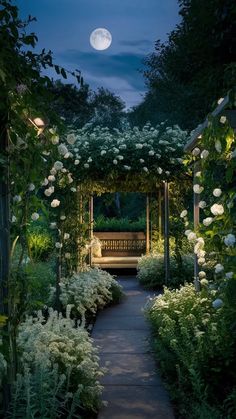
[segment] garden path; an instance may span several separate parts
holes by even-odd
[[[104,387],[103,397],[108,403],[107,407],[102,408],[97,419],[174,419],[174,415],[170,403],[168,396],[161,382],[150,346],[150,331],[149,326],[144,317],[142,310],[150,294],[142,289],[139,285],[136,277],[121,277],[118,282],[123,286],[125,294],[125,298],[119,305],[105,309],[98,317],[93,330],[92,336],[96,344],[99,348],[101,362],[108,370],[101,382]]]

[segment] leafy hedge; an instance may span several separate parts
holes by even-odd
[[[136,221],[132,221],[127,218],[105,218],[104,216],[100,215],[97,219],[95,223],[94,229],[95,231],[114,232],[137,232],[141,231],[145,232],[146,228],[146,223],[145,218],[140,218]]]

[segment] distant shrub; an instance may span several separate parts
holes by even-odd
[[[170,287],[177,287],[185,282],[185,281],[192,280],[193,274],[193,255],[186,255],[182,257],[182,264],[181,269],[175,257],[173,256],[170,257],[170,279],[168,284],[165,284],[165,274],[164,259],[164,255],[156,254],[149,254],[151,255],[146,255],[140,258],[138,264],[138,274],[137,276],[139,281],[145,288],[152,289],[160,289],[163,285],[167,285]]]
[[[47,262],[30,262],[26,264],[23,269],[26,277],[27,285],[27,294],[25,297],[27,300],[27,311],[30,312],[34,310],[42,309],[47,303],[49,299],[51,285],[52,287],[55,283],[55,268],[52,261]]]

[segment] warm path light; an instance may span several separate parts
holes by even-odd
[[[93,48],[97,50],[105,50],[109,48],[112,42],[112,36],[110,32],[107,29],[103,28],[97,28],[91,33],[90,38],[90,43]]]

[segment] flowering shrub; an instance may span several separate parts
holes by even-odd
[[[165,283],[165,274],[164,259],[164,255],[158,254],[149,254],[151,255],[146,255],[140,258],[138,262],[138,279],[143,286],[150,289],[158,289],[162,287]],[[193,257],[190,255],[186,255],[182,257],[182,270],[180,273],[176,258],[173,256],[170,257],[170,281],[167,285],[171,287],[178,287],[182,283],[190,278],[193,272]]]
[[[101,387],[98,380],[103,373],[99,367],[98,361],[97,350],[92,346],[92,341],[87,332],[84,328],[76,326],[74,321],[69,318],[69,309],[66,318],[51,309],[50,308],[47,320],[40,311],[36,317],[27,317],[25,321],[20,325],[17,344],[21,354],[21,361],[23,373],[17,378],[16,389],[22,385],[24,390],[23,395],[19,395],[15,394],[16,401],[22,405],[22,397],[24,397],[25,413],[27,410],[27,393],[26,389],[31,392],[38,387],[39,392],[37,396],[43,404],[50,405],[50,400],[42,400],[43,392],[48,396],[50,388],[50,384],[53,386],[52,391],[51,402],[53,402],[53,396],[59,399],[59,406],[64,407],[67,401],[71,405],[76,396],[77,404],[81,407],[91,410],[97,410],[100,404]],[[44,376],[41,378],[41,386],[35,385],[30,388],[30,384],[36,380],[37,376],[45,372],[48,380],[46,386],[42,385],[45,379]],[[40,403],[34,402],[40,410]],[[20,417],[30,417],[25,414]],[[55,375],[56,380],[52,380]],[[39,410],[34,413],[39,414]]]
[[[209,290],[205,287],[201,292],[197,293],[191,283],[174,291],[164,288],[164,294],[151,300],[147,309],[147,315],[153,327],[155,348],[164,374],[172,391],[173,396],[180,407],[183,417],[197,419],[201,417],[211,418],[234,417],[235,413],[229,416],[223,410],[221,405],[234,391],[236,373],[234,357],[236,340],[229,323],[228,314],[220,304],[216,304],[218,292],[214,290]]]
[[[89,269],[89,270],[75,274],[70,278],[65,278],[60,284],[61,293],[60,298],[65,308],[68,305],[72,306],[76,313],[83,317],[88,312],[96,313],[96,311],[103,308],[108,304],[113,302],[117,302],[121,299],[122,293],[121,287],[108,272],[97,269]]]

